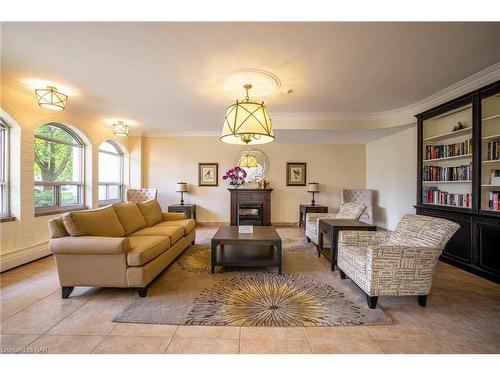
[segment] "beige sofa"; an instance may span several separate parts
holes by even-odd
[[[156,199],[143,202],[111,205],[97,209],[66,213],[59,217],[49,221],[50,240],[49,247],[55,257],[60,283],[62,287],[62,298],[68,298],[75,286],[116,287],[130,287],[137,288],[141,297],[146,297],[148,285],[195,240],[195,220],[187,219],[184,213],[163,213]]]

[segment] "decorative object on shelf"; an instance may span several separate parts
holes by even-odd
[[[245,179],[247,175],[247,174],[244,169],[240,168],[239,166],[235,166],[227,171],[223,177],[222,176],[223,180],[229,180],[229,185],[233,186],[236,189],[245,183]]]
[[[44,108],[52,110],[64,110],[68,100],[68,96],[58,91],[56,87],[48,86],[44,89],[39,89],[35,90],[35,94],[39,105]]]
[[[186,192],[188,192],[188,187],[187,183],[183,182],[179,182],[177,183],[176,192],[181,192],[181,196],[180,205],[184,205],[183,194]]]
[[[491,179],[490,180],[490,184],[492,185],[496,185],[500,186],[500,169],[492,169],[490,172]]]
[[[220,140],[226,143],[239,145],[256,144],[263,144],[273,142],[275,139],[268,110],[263,101],[260,103],[249,99],[248,91],[253,87],[249,84],[244,85],[246,92],[245,101],[240,102],[237,100],[235,104],[230,105],[227,109],[221,135]]]
[[[128,136],[129,130],[129,126],[123,121],[118,121],[112,124],[112,132],[114,135],[121,136]]]
[[[306,162],[288,162],[286,165],[287,170],[286,171],[286,186],[306,186]]]
[[[248,183],[257,181],[265,179],[265,176],[268,170],[269,162],[267,156],[263,152],[256,150],[245,150],[240,153],[240,157],[235,163],[246,172],[245,182]]]
[[[461,130],[466,128],[467,126],[462,123],[463,122],[458,122],[458,125],[454,127],[452,131],[456,131]]]
[[[199,163],[199,186],[218,186],[218,163]]]
[[[258,180],[257,182],[259,190],[260,189],[268,189],[269,187],[269,182],[263,179],[262,180]]]
[[[314,197],[315,199],[315,193],[319,193],[319,183],[313,182],[309,183],[308,182],[308,186],[307,191],[311,193],[312,193],[312,197],[311,206],[315,206],[315,202]]]

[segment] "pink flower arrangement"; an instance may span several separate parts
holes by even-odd
[[[233,186],[237,188],[245,183],[245,179],[247,175],[246,171],[239,167],[240,166],[236,166],[228,170],[222,178],[224,180],[229,180],[229,185]]]

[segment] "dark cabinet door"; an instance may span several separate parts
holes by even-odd
[[[443,252],[442,256],[463,263],[469,264],[474,262],[472,248],[472,225],[470,216],[438,211],[422,209],[418,209],[417,213],[424,215],[446,219],[457,223],[461,226],[450,240]]]
[[[500,275],[500,219],[493,219],[481,218],[475,220],[475,226],[477,241],[479,260],[479,266],[484,269],[497,275]]]

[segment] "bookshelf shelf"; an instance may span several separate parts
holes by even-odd
[[[500,113],[498,114],[497,114],[483,118],[482,121],[483,122],[498,118],[500,118]]]
[[[497,160],[484,160],[481,162],[485,164],[496,163],[500,163],[500,159],[495,159]]]
[[[460,136],[462,136],[472,132],[472,128],[471,127],[467,127],[467,128],[442,134],[436,136],[430,137],[423,139],[424,142],[431,142],[450,139]]]
[[[500,185],[484,184],[480,185],[483,187],[494,188],[500,188]]]
[[[424,159],[423,161],[424,163],[435,162],[450,160],[455,160],[459,159],[472,158],[472,154],[463,154],[465,155],[460,155],[448,157],[431,159]]]
[[[496,135],[486,136],[488,137],[483,137],[483,142],[497,139],[500,139],[500,134],[494,134]]]
[[[422,181],[422,183],[426,185],[433,184],[465,184],[470,183],[473,181],[471,180],[464,180],[462,181]]]
[[[424,204],[428,206],[446,207],[450,207],[457,208],[466,209],[470,210],[472,208],[470,207],[454,205],[442,204],[429,203]]]

